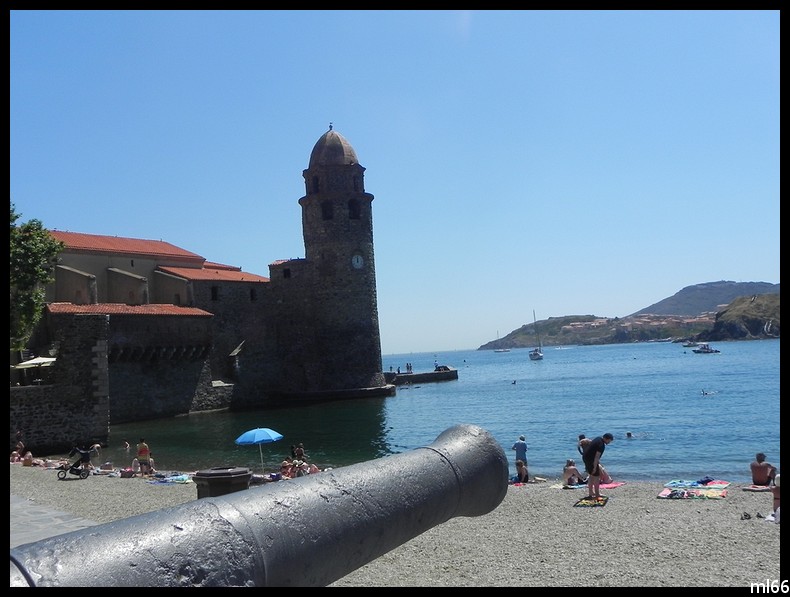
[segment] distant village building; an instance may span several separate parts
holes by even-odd
[[[106,398],[112,423],[227,407],[253,407],[284,402],[394,395],[395,387],[386,383],[382,371],[372,224],[372,194],[365,192],[364,171],[351,144],[331,127],[314,145],[304,177],[306,194],[300,198],[305,258],[271,261],[268,277],[243,271],[238,267],[216,263],[167,242],[53,230],[52,236],[66,244],[55,270],[55,281],[46,290],[46,316],[30,343],[31,352],[57,354],[49,383],[73,383],[74,359],[90,362],[91,393],[98,402]]]

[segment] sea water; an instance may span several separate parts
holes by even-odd
[[[657,342],[592,346],[545,347],[543,361],[529,361],[527,348],[503,353],[476,350],[384,355],[383,370],[405,371],[408,362],[415,373],[432,371],[437,363],[458,368],[459,380],[398,386],[394,397],[339,401],[318,405],[236,412],[199,414],[110,426],[109,444],[101,458],[119,466],[135,456],[122,448],[125,439],[133,446],[142,437],[148,442],[159,470],[194,471],[218,466],[249,467],[254,473],[278,471],[280,461],[290,454],[290,445],[303,443],[310,461],[322,468],[344,466],[410,450],[432,443],[443,430],[458,424],[474,424],[490,432],[503,449],[509,461],[511,474],[515,474],[513,443],[524,434],[528,445],[528,468],[531,476],[559,477],[566,459],[574,458],[582,465],[576,446],[578,434],[594,437],[610,431],[615,437],[601,459],[615,480],[648,480],[697,479],[707,476],[738,482],[750,482],[749,464],[757,452],[765,452],[768,461],[780,468],[780,340],[714,342],[719,354],[696,354],[676,343]],[[233,441],[246,430],[257,427],[271,427],[285,436],[279,442],[257,446],[239,446]]]

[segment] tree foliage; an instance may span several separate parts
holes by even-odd
[[[16,213],[13,201],[10,206],[10,349],[17,350],[24,348],[42,314],[45,301],[45,286],[54,280],[54,271],[58,256],[65,245],[52,237],[39,220],[33,219],[18,226],[16,224],[21,215]]]

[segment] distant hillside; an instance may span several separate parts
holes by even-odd
[[[703,341],[780,338],[780,285],[760,282],[741,283],[722,281],[687,287],[670,297],[624,318],[610,318],[591,315],[576,315],[551,318],[537,322],[537,332],[535,323],[526,324],[504,336],[480,346],[478,350],[531,348],[536,345],[538,332],[543,346],[606,344],[617,343],[692,339]]]
[[[763,282],[745,282],[719,281],[706,283],[685,287],[674,295],[634,313],[628,317],[647,314],[695,316],[708,312],[716,312],[733,301],[738,297],[780,293],[780,285]]]
[[[757,295],[738,297],[724,309],[717,313],[715,322],[712,330],[701,333],[694,339],[704,341],[712,341],[780,337],[780,294]]]

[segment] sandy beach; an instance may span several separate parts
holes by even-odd
[[[771,514],[772,494],[742,491],[745,484],[732,483],[724,499],[657,499],[664,483],[637,482],[603,491],[610,498],[605,507],[581,508],[572,505],[587,493],[580,489],[560,489],[557,480],[509,487],[503,502],[493,511],[481,517],[457,517],[435,527],[331,584],[340,587],[400,586],[461,587],[471,586],[568,587],[740,587],[780,580],[780,526],[759,517]],[[10,490],[13,495],[101,523],[137,515],[197,499],[197,484],[151,484],[140,478],[125,479],[94,475],[85,480],[57,481],[56,471],[10,464]]]

